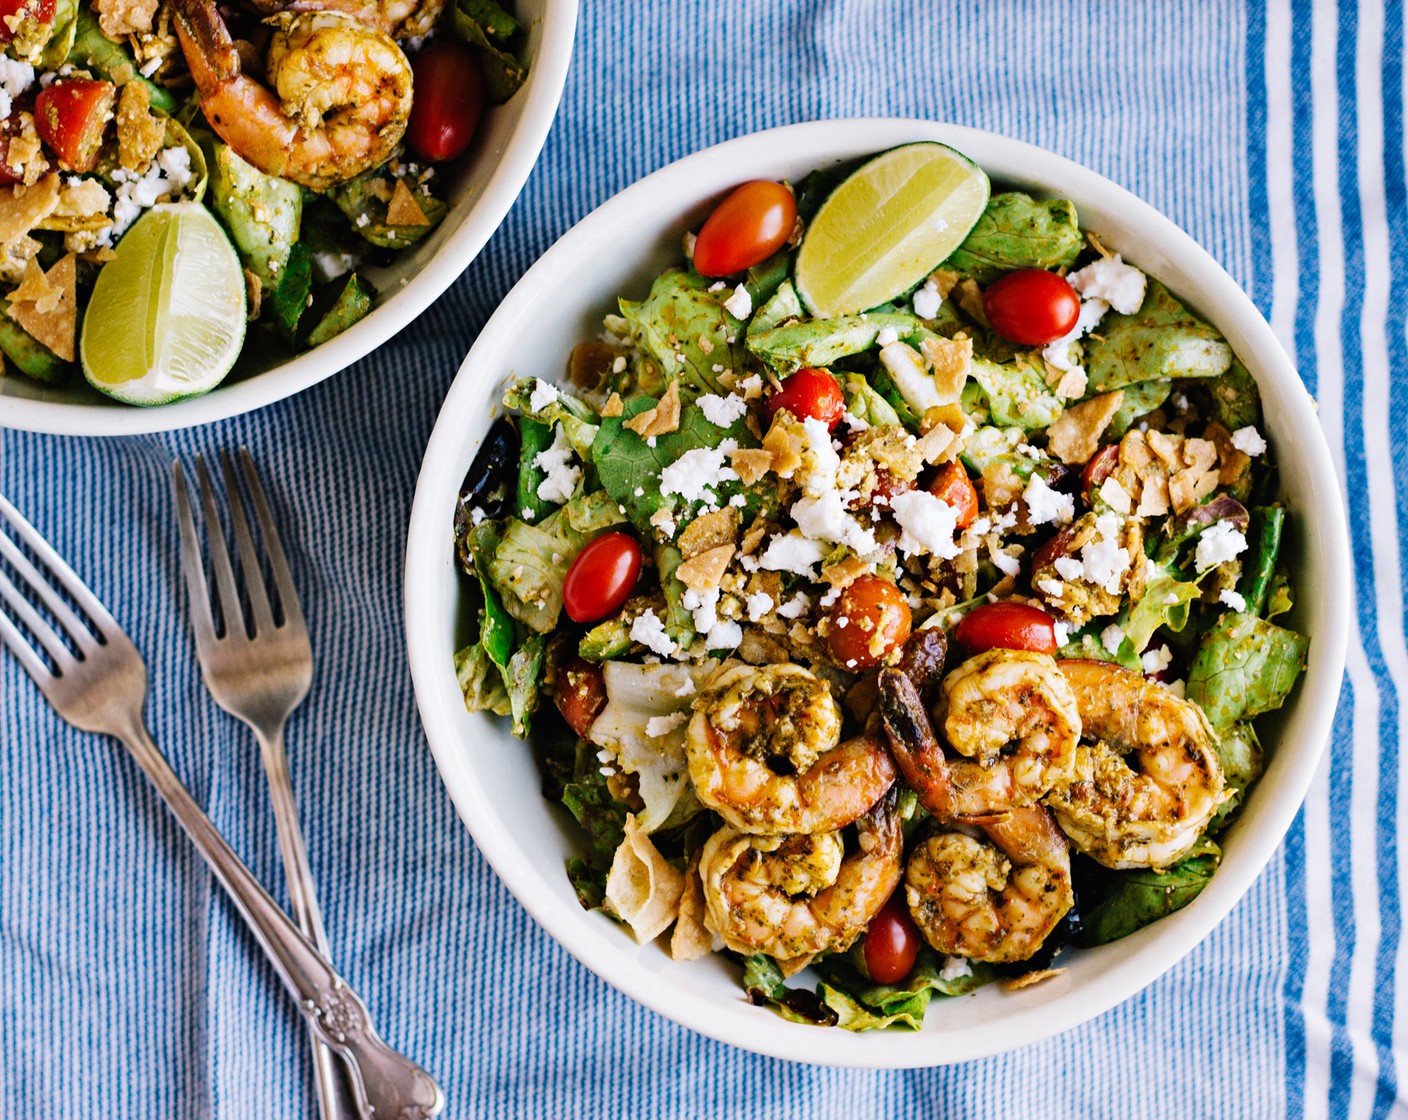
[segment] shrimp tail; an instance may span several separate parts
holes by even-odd
[[[199,91],[206,96],[220,84],[236,79],[242,72],[241,61],[236,47],[225,23],[215,5],[201,0],[173,0],[176,27],[191,74]]]
[[[897,669],[885,669],[879,674],[880,711],[891,752],[908,785],[915,791],[926,810],[946,820],[951,814],[952,805],[948,795],[948,769],[943,750],[935,735],[918,690],[909,676]]]

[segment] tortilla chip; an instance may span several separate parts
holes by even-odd
[[[941,299],[947,299],[960,279],[960,274],[951,270],[939,269],[930,274],[928,280],[933,283]]]
[[[689,865],[686,871],[683,891],[680,898],[677,921],[670,940],[670,953],[673,960],[694,960],[702,958],[714,949],[714,935],[709,932],[703,922],[705,907],[702,881],[698,869],[697,856]]]
[[[628,925],[638,943],[647,943],[661,934],[676,920],[685,886],[685,877],[665,860],[647,836],[639,830],[634,813],[626,816],[623,842],[616,849],[606,883],[605,896],[606,907]]]
[[[398,179],[388,204],[386,223],[393,226],[428,226],[430,223],[423,210],[403,180]]]
[[[605,418],[618,417],[622,415],[623,411],[623,403],[621,398],[618,393],[613,392],[607,400],[601,411],[601,416]]]
[[[822,569],[822,579],[834,589],[843,589],[870,570],[870,565],[857,556],[848,556],[843,559]]]
[[[1060,975],[1065,972],[1066,968],[1046,969],[1032,971],[1019,976],[1002,981],[1003,988],[1008,991],[1017,991]]]
[[[655,407],[644,411],[624,422],[623,426],[644,438],[656,437],[676,431],[679,426],[681,406],[678,381],[671,381],[664,395]]]
[[[739,448],[730,452],[730,465],[744,485],[749,485],[763,477],[773,465],[774,456],[772,452],[764,448]]]
[[[153,29],[153,20],[159,5],[159,0],[94,0],[94,6],[99,16],[99,24],[104,34],[110,39],[119,40],[136,33],[150,33]]]
[[[984,309],[981,289],[973,278],[964,278],[953,289],[953,298],[968,317],[984,327],[990,327]]]
[[[674,573],[689,590],[700,591],[718,587],[735,551],[734,545],[730,543],[707,550],[680,564]]]
[[[1051,424],[1048,430],[1048,447],[1064,464],[1071,465],[1087,462],[1098,450],[1099,439],[1122,403],[1124,391],[1117,390],[1100,395],[1067,410]]]
[[[6,313],[20,326],[57,356],[71,363],[75,358],[77,305],[76,296],[76,256],[70,253],[58,261],[41,279],[35,276],[39,266],[33,262],[20,287],[10,296],[11,304]],[[37,298],[30,301],[27,286]]]
[[[934,383],[942,405],[959,402],[971,368],[972,340],[965,338],[960,340],[926,336],[921,345],[922,354],[933,375]]]
[[[678,546],[684,559],[689,560],[700,554],[723,545],[732,545],[737,537],[741,516],[736,508],[729,506],[694,519],[682,532],[678,542]]]
[[[122,86],[116,116],[116,129],[118,141],[119,162],[124,169],[136,172],[144,171],[163,146],[165,139],[165,123],[150,111],[150,95],[144,83],[132,81]]]
[[[1078,399],[1085,394],[1088,384],[1088,377],[1085,371],[1079,367],[1064,372],[1057,370],[1056,372],[1061,374],[1054,387],[1057,394],[1065,399]],[[1048,370],[1055,368],[1048,366]]]
[[[7,245],[27,235],[57,208],[61,182],[58,174],[51,172],[32,186],[18,184],[0,189],[0,244]]]

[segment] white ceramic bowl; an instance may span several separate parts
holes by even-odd
[[[175,429],[204,424],[253,410],[298,392],[334,374],[367,355],[420,315],[470,264],[499,225],[522,188],[542,148],[556,111],[570,62],[579,0],[515,0],[514,10],[527,29],[525,52],[530,74],[524,86],[506,104],[487,111],[470,151],[443,174],[451,206],[445,220],[422,242],[397,256],[391,267],[365,270],[379,295],[372,313],[328,343],[269,368],[236,368],[225,381],[204,396],[153,408],[136,408],[102,397],[77,374],[67,387],[54,390],[13,371],[0,379],[0,426],[61,434],[122,435]]]
[[[1146,204],[1092,171],[1036,147],[984,132],[908,120],[848,120],[797,125],[743,137],[681,160],[625,190],[576,225],[518,283],[483,330],[454,381],[431,438],[421,472],[409,530],[405,588],[409,656],[420,710],[443,780],[482,852],[534,918],[581,962],[629,996],[682,1024],[734,1045],[788,1059],[850,1066],[915,1067],[972,1059],[1021,1046],[1080,1023],[1138,992],[1190,951],[1246,892],[1290,827],[1327,740],[1346,659],[1349,554],[1336,477],[1309,395],[1267,323],[1227,273],[1185,233]],[[1298,594],[1291,625],[1312,636],[1307,672],[1287,705],[1263,724],[1268,768],[1225,841],[1225,860],[1203,895],[1185,909],[1113,944],[1062,956],[1063,975],[1013,994],[991,985],[971,997],[931,1002],[922,1033],[852,1033],[794,1024],[745,1001],[736,969],[717,957],[689,964],[672,962],[660,944],[637,946],[612,920],[581,909],[562,867],[577,845],[560,809],[542,798],[530,750],[509,735],[506,721],[465,712],[451,658],[466,626],[452,550],[454,504],[504,380],[510,374],[558,375],[574,342],[592,337],[619,294],[642,298],[653,276],[678,257],[680,234],[697,223],[721,192],[747,178],[796,178],[814,168],[918,139],[943,140],[977,161],[996,182],[1075,200],[1083,225],[1187,300],[1221,330],[1257,378],[1291,516],[1288,548]]]

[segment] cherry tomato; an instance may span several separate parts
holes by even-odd
[[[616,531],[594,538],[575,557],[564,579],[563,596],[565,610],[572,620],[581,623],[599,621],[616,613],[622,607],[632,591],[642,566],[642,550],[640,544],[628,533]]]
[[[424,158],[433,161],[452,159],[464,152],[473,138],[485,103],[486,87],[483,71],[475,52],[465,44],[443,39],[431,43],[415,56],[413,64],[413,100],[406,135],[411,146]]]
[[[902,884],[871,920],[866,931],[863,948],[866,971],[873,982],[881,984],[894,984],[904,979],[913,968],[920,946],[920,934],[908,910]]]
[[[1103,447],[1087,462],[1082,471],[1081,478],[1082,491],[1085,495],[1088,503],[1101,485],[1112,473],[1118,461],[1119,444],[1108,444]]]
[[[696,271],[706,277],[722,277],[740,272],[766,259],[783,246],[792,232],[796,219],[796,203],[791,191],[781,183],[765,180],[755,180],[740,185],[718,205],[705,222],[696,237],[693,260]]]
[[[827,370],[807,367],[799,370],[785,378],[778,389],[768,399],[765,407],[770,420],[779,410],[786,409],[799,420],[818,419],[825,423],[830,431],[842,420],[845,409],[844,393],[836,380]]]
[[[1009,601],[980,605],[961,620],[953,636],[970,656],[995,648],[1009,649],[1051,654],[1057,650],[1053,618],[1040,608],[1027,604]]]
[[[572,657],[558,667],[553,694],[554,702],[565,720],[577,735],[584,736],[607,702],[602,668],[579,657]]]
[[[56,81],[37,95],[35,105],[36,128],[42,140],[55,155],[61,168],[69,171],[86,172],[92,169],[97,160],[107,122],[111,119],[115,88],[111,82],[91,79],[69,79]]]
[[[961,463],[956,460],[945,465],[927,487],[928,492],[939,498],[958,511],[957,529],[966,529],[976,520],[979,512],[978,496],[975,488]]]
[[[860,577],[846,587],[832,608],[828,640],[832,656],[847,669],[861,671],[876,666],[909,638],[912,623],[911,610],[904,595],[895,584],[872,574]]]
[[[983,296],[984,311],[992,328],[1010,341],[1023,345],[1045,345],[1065,336],[1075,326],[1080,310],[1079,296],[1063,277],[1041,269],[1024,269],[1007,274],[988,287]]]
[[[876,480],[870,498],[872,504],[880,506],[889,506],[893,498],[912,489],[911,482],[900,476],[895,475],[884,467],[876,468]]]
[[[49,24],[53,21],[55,5],[55,0],[0,0],[0,43],[7,43],[12,41],[15,34],[20,28],[23,21],[32,20],[40,24]]]

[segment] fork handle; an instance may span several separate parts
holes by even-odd
[[[176,775],[141,722],[117,736],[147,774],[234,903],[295,1000],[297,1006],[319,1038],[348,1061],[361,1114],[369,1120],[427,1120],[441,1112],[445,1100],[438,1084],[418,1065],[389,1047],[376,1033],[364,1003],[263,888]]]

